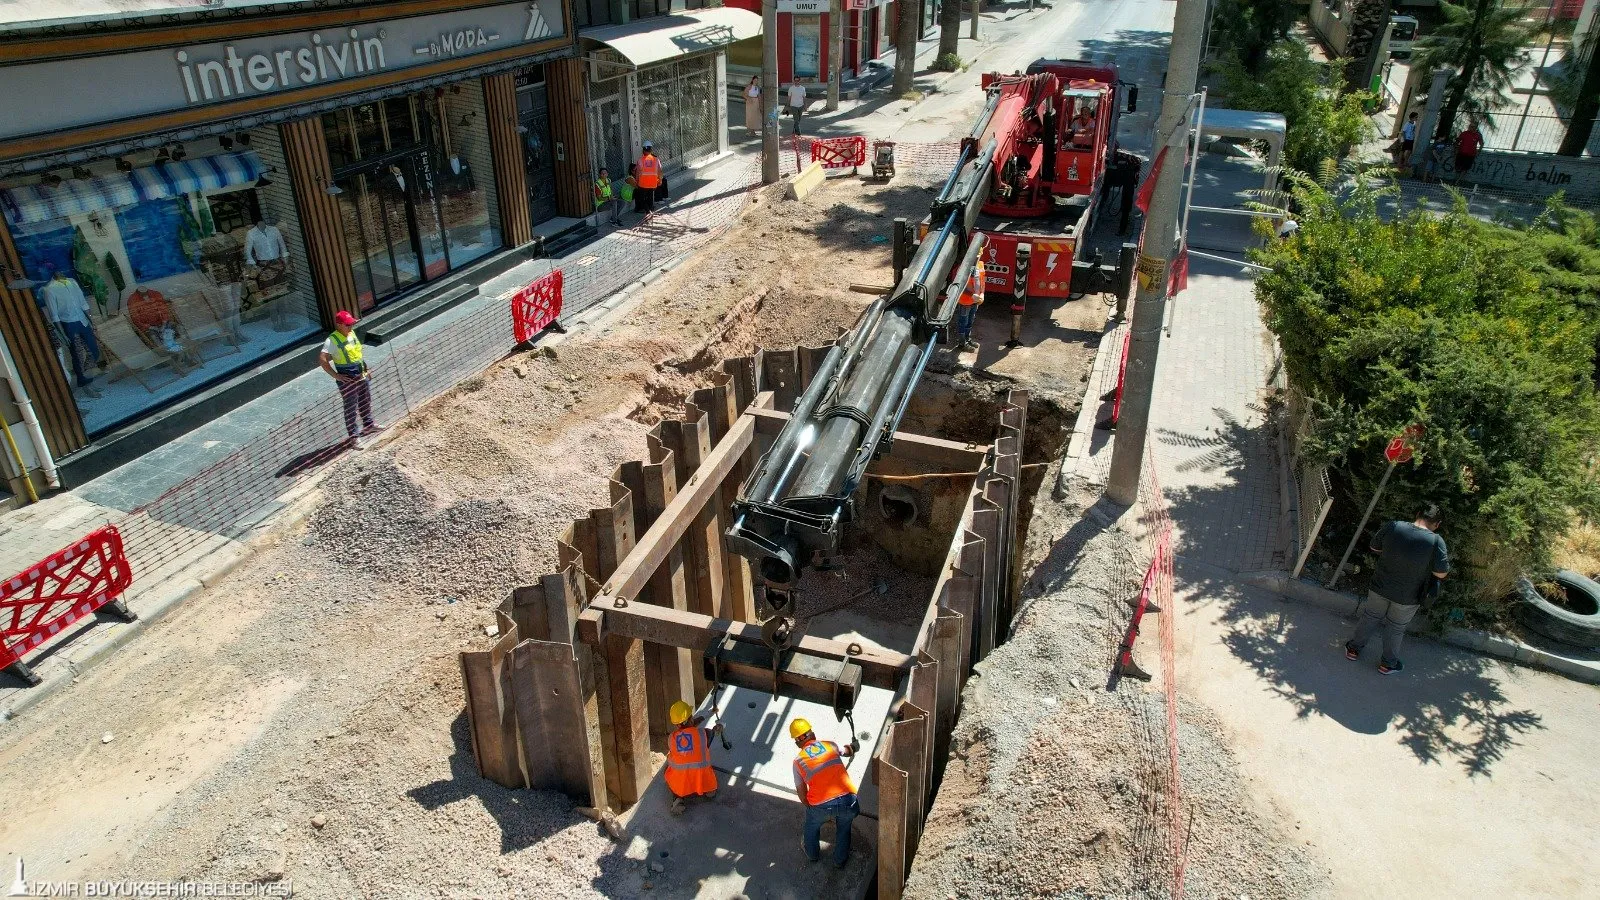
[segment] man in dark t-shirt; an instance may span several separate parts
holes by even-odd
[[[1406,630],[1419,608],[1449,571],[1448,551],[1444,541],[1436,532],[1442,522],[1438,507],[1429,506],[1413,522],[1391,521],[1384,524],[1374,536],[1370,549],[1378,555],[1367,597],[1358,610],[1358,626],[1346,646],[1347,659],[1358,660],[1362,650],[1381,625],[1383,629],[1383,652],[1378,668],[1381,674],[1393,674],[1403,668],[1399,653]]]

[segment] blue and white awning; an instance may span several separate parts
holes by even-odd
[[[0,208],[11,227],[23,227],[106,209],[115,209],[201,191],[212,191],[255,182],[267,169],[254,151],[245,151],[177,161],[168,161],[136,169],[129,173],[111,173],[84,179],[68,179],[53,187],[41,183],[0,190]]]

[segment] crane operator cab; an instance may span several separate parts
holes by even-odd
[[[1071,139],[1073,146],[1086,149],[1094,146],[1097,127],[1097,105],[1093,96],[1071,96],[1071,101],[1076,109],[1070,121]]]

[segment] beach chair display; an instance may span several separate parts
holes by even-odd
[[[187,374],[190,368],[183,360],[181,353],[173,352],[153,341],[134,327],[126,316],[119,315],[95,321],[92,325],[103,354],[112,365],[120,366],[123,371],[110,373],[109,378],[114,381],[130,375],[148,391],[153,393],[155,389],[145,377],[161,365],[166,365],[176,380]]]
[[[239,352],[239,339],[228,327],[226,318],[220,314],[218,305],[202,289],[188,293],[174,297],[169,301],[174,316],[180,327],[179,339],[193,345],[194,352],[203,357],[202,345],[206,342],[218,342],[223,351],[219,355],[226,355]]]

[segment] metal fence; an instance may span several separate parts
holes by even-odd
[[[1291,577],[1298,577],[1304,568],[1333,503],[1329,470],[1326,464],[1309,461],[1306,446],[1315,426],[1313,404],[1305,395],[1291,385],[1282,385],[1281,425],[1287,444],[1291,498],[1293,504],[1294,542],[1292,550],[1296,560]]]

